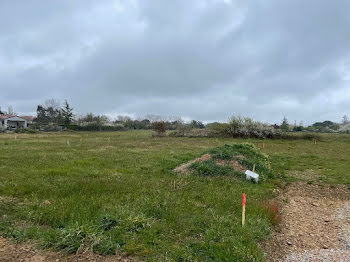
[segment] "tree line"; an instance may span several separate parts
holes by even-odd
[[[112,120],[107,116],[92,113],[88,113],[84,115],[78,115],[74,114],[73,109],[66,99],[62,105],[56,99],[50,99],[37,106],[36,117],[31,126],[33,128],[47,131],[67,128],[78,131],[104,131],[140,129],[151,129],[155,126],[151,124],[157,122],[162,122],[167,130],[177,130],[186,128],[195,129],[203,129],[207,127],[211,127],[221,124],[216,122],[204,124],[202,121],[193,120],[187,123],[180,117],[174,116],[161,116],[148,114],[142,119],[133,119],[128,116],[118,116]],[[269,125],[274,129],[278,129],[284,132],[300,132],[304,131],[315,132],[350,132],[350,122],[348,117],[344,115],[340,123],[333,122],[328,120],[321,122],[316,122],[308,126],[304,126],[302,122],[298,123],[290,124],[286,117],[283,118],[280,124]],[[0,114],[6,114],[15,115],[12,105],[8,107],[6,111],[0,109]]]

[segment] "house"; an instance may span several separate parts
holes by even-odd
[[[3,114],[1,115],[0,116],[0,130],[14,130],[20,128],[27,128],[27,120],[16,115],[9,115]]]
[[[25,119],[27,122],[27,124],[28,126],[34,123],[34,121],[36,118],[36,116],[22,116],[22,115],[18,117]]]

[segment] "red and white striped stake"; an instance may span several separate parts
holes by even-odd
[[[243,193],[243,197],[242,208],[242,226],[244,226],[245,222],[245,211],[246,199],[246,195],[247,194]]]

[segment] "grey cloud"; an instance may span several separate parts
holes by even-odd
[[[250,115],[260,120],[277,121],[285,115],[290,118],[306,122],[328,118],[338,120],[340,115],[350,113],[347,107],[350,97],[336,95],[342,90],[348,90],[349,79],[343,76],[349,74],[350,48],[350,36],[347,31],[350,26],[350,3],[344,0],[336,1],[231,1],[212,0],[200,1],[164,1],[160,0],[146,1],[64,1],[27,1],[24,5],[19,1],[0,3],[0,25],[4,25],[0,35],[0,103],[4,104],[11,100],[16,110],[24,113],[34,111],[36,105],[30,106],[29,101],[42,101],[49,97],[68,98],[79,112],[127,112],[141,116],[148,113],[182,115],[203,120],[222,120],[233,114]],[[328,104],[324,97],[333,96],[332,102]]]

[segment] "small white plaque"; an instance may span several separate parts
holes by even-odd
[[[248,169],[245,173],[246,175],[246,179],[249,180],[253,180],[257,183],[259,180],[259,174],[256,173],[249,170]]]

